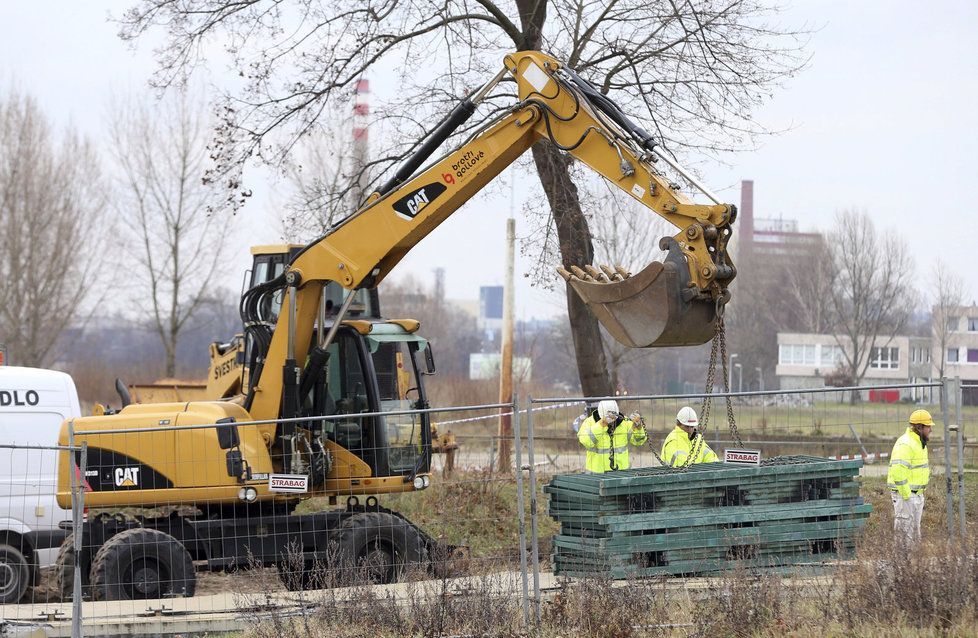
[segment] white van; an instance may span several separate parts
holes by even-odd
[[[58,452],[54,450],[0,447],[0,603],[15,603],[21,599],[29,586],[38,583],[41,568],[53,565],[60,545],[68,533],[59,523],[71,520],[71,512],[59,507],[56,501]],[[30,368],[0,366],[0,445],[57,446],[61,424],[64,420],[81,415],[75,386],[70,376],[62,372]]]

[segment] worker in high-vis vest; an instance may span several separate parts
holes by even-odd
[[[588,416],[580,425],[577,437],[586,450],[586,472],[603,473],[613,470],[624,470],[630,468],[629,445],[638,446],[644,445],[648,439],[643,418],[638,412],[634,412],[627,418],[620,413],[618,403],[612,399],[598,402],[597,414]]]
[[[686,406],[679,410],[676,417],[676,426],[663,443],[660,460],[668,466],[675,467],[691,464],[718,462],[719,459],[715,452],[711,449],[698,431],[698,418],[693,408]],[[690,461],[688,460],[691,454],[695,457]]]
[[[909,417],[909,426],[904,434],[897,439],[891,454],[887,482],[890,489],[894,510],[894,529],[898,537],[909,543],[919,542],[921,535],[921,520],[924,503],[924,492],[929,481],[929,463],[927,445],[934,422],[929,412],[925,410],[915,410]]]

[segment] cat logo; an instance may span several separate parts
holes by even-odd
[[[123,468],[115,468],[114,473],[115,487],[138,487],[139,483],[139,467],[127,467]]]
[[[406,219],[412,219],[417,215],[430,203],[447,190],[447,187],[440,183],[436,182],[427,185],[415,190],[396,201],[392,206],[397,214]]]

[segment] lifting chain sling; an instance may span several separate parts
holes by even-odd
[[[729,386],[728,360],[725,334],[724,305],[718,304],[717,311],[717,330],[712,342],[706,382],[706,395],[701,406],[701,427],[691,450],[683,464],[675,468],[683,471],[687,470],[701,453],[706,444],[705,440],[710,418],[717,361],[720,360],[728,423],[731,435],[739,447],[743,447],[743,443],[739,435],[733,409]],[[656,456],[660,463],[664,462]]]

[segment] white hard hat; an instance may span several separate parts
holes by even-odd
[[[617,414],[620,412],[617,402],[613,400],[604,400],[599,402],[597,409],[598,413],[600,419],[605,419],[609,413],[613,413]]]
[[[677,422],[684,426],[693,427],[698,427],[698,419],[695,411],[690,406],[685,406],[678,411],[676,418]]]

